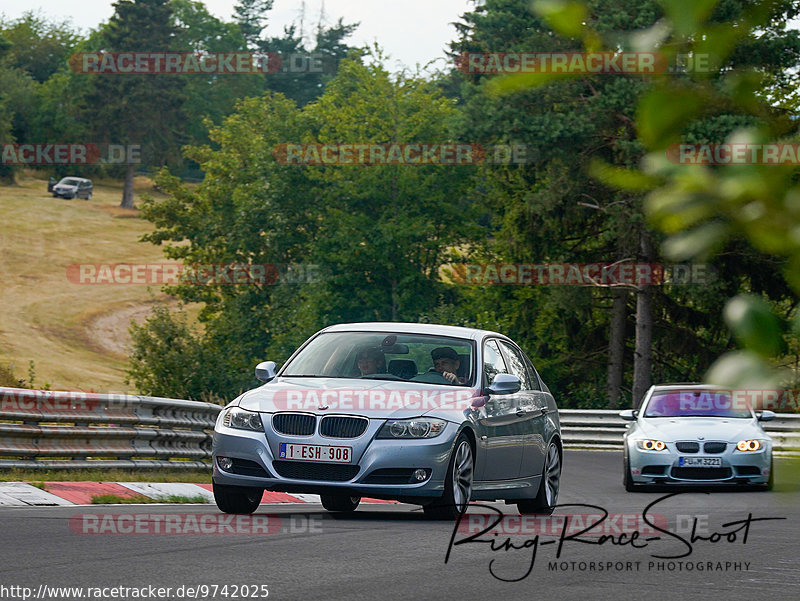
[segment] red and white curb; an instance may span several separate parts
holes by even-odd
[[[23,482],[0,482],[0,506],[30,506],[91,505],[93,496],[110,495],[127,498],[143,496],[154,499],[161,499],[172,496],[177,496],[190,498],[203,497],[207,503],[214,503],[211,483],[155,483],[133,482],[44,482],[45,489]],[[265,491],[260,503],[320,503],[320,495],[302,494],[293,494]],[[391,503],[392,501],[364,498],[361,503]]]

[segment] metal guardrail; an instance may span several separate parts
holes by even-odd
[[[43,469],[69,468],[129,468],[210,469],[211,443],[214,424],[221,407],[208,403],[132,395],[30,390],[0,387],[0,468]]]
[[[130,395],[43,391],[0,387],[0,468],[44,469],[65,468],[131,468],[210,469],[212,433],[216,418],[222,407],[213,404],[182,400]],[[585,410],[563,409],[559,411],[564,443],[566,448],[621,449],[627,423],[613,410]],[[774,452],[800,454],[800,414],[778,414],[775,420],[764,423],[765,429],[772,438]]]
[[[617,410],[586,410],[560,409],[559,413],[565,447],[572,447],[604,449],[621,449],[623,444],[623,436],[629,422],[622,420]],[[777,414],[775,420],[763,423],[763,427],[773,440],[773,451],[777,453],[800,454],[800,414]]]

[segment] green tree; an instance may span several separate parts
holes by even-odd
[[[177,156],[180,144],[183,140],[182,130],[186,120],[182,108],[186,100],[181,77],[169,75],[126,74],[92,74],[94,86],[86,98],[86,105],[91,114],[93,133],[100,142],[140,146],[142,159],[146,166],[156,167]],[[172,20],[172,11],[168,0],[120,0],[114,4],[115,13],[103,31],[104,52],[132,51],[148,52],[174,50],[177,32]],[[121,207],[133,207],[133,179],[136,165],[130,163],[125,170],[125,180]]]
[[[273,8],[273,0],[240,0],[234,7],[234,11],[240,30],[248,45],[252,49],[258,49],[262,41],[261,36],[263,31],[266,27],[268,18],[267,13]]]
[[[638,100],[635,123],[639,139],[648,152],[640,170],[611,169],[606,165],[595,165],[594,174],[610,186],[649,191],[644,205],[650,222],[669,236],[663,244],[664,254],[676,260],[724,256],[730,247],[746,239],[749,256],[762,256],[761,265],[777,266],[784,274],[785,282],[764,284],[759,275],[740,286],[740,293],[726,304],[724,316],[742,350],[725,353],[711,368],[707,376],[713,382],[733,387],[772,388],[788,377],[774,370],[787,353],[787,336],[796,350],[797,333],[796,301],[800,288],[800,244],[794,234],[799,224],[794,199],[800,197],[797,185],[797,161],[779,165],[757,160],[727,165],[689,165],[669,160],[668,147],[679,142],[758,144],[797,141],[797,122],[786,112],[797,108],[787,90],[800,59],[800,34],[786,28],[786,22],[798,15],[797,3],[780,1],[759,3],[708,1],[693,5],[691,11],[682,1],[662,0],[664,20],[647,35],[631,36],[615,42],[634,45],[637,50],[711,57],[711,70],[683,75],[665,74]],[[540,7],[558,30],[575,32],[592,48],[600,37],[592,24],[567,15],[582,12],[578,4],[554,3]],[[768,292],[787,283],[793,292],[772,303],[767,301]],[[708,124],[726,122],[728,127],[708,128]],[[746,262],[732,264],[740,271]]]
[[[7,23],[0,22],[0,30],[12,47],[5,57],[4,62],[7,66],[25,71],[36,82],[43,83],[64,66],[80,40],[80,36],[70,21],[51,21],[31,11],[27,11],[19,18]]]
[[[237,111],[209,133],[217,148],[190,148],[186,155],[200,164],[207,176],[201,185],[189,188],[165,172],[158,179],[159,186],[171,196],[166,201],[145,203],[143,215],[157,226],[145,239],[165,246],[166,256],[190,264],[310,264],[319,266],[323,279],[296,284],[174,286],[170,291],[184,301],[203,303],[204,333],[189,338],[197,345],[222,357],[208,370],[242,375],[236,385],[219,379],[212,390],[220,394],[232,394],[251,381],[252,363],[267,356],[280,362],[310,334],[321,327],[339,321],[388,319],[415,320],[454,298],[438,277],[438,267],[448,259],[450,249],[463,241],[471,223],[464,195],[471,169],[439,165],[371,165],[304,166],[281,163],[275,150],[286,143],[444,143],[452,139],[448,127],[457,110],[453,102],[441,96],[430,82],[418,78],[392,77],[379,66],[346,61],[318,101],[300,109],[279,93],[241,101]],[[140,374],[157,371],[158,355],[147,350],[164,346],[142,339],[136,343],[139,371],[131,373],[140,390],[148,392],[149,380]],[[164,337],[157,326],[147,327],[146,335],[157,341]]]
[[[653,80],[639,75],[566,75],[555,81],[550,74],[525,74],[502,77],[467,75],[460,91],[465,103],[462,136],[469,140],[526,144],[531,161],[523,170],[488,169],[481,192],[494,236],[484,253],[490,258],[539,263],[631,260],[652,263],[666,260],[658,250],[663,236],[645,222],[642,189],[621,189],[593,176],[588,168],[594,160],[621,169],[635,167],[646,153],[635,126],[637,101],[653,87]],[[760,287],[775,298],[785,298],[786,286],[762,286],[760,274],[775,274],[777,266],[765,256],[732,246],[713,265],[720,274],[742,274],[732,279],[720,278],[708,287],[644,286],[635,291],[624,288],[564,290],[554,288],[479,290],[471,294],[488,300],[477,304],[519,307],[508,331],[524,342],[544,367],[549,380],[568,397],[593,405],[618,405],[625,380],[634,382],[627,392],[636,404],[651,380],[685,380],[699,378],[713,357],[730,345],[721,318],[723,291]],[[523,0],[489,0],[464,17],[453,52],[529,52],[574,51],[583,26],[563,27],[554,35],[551,25],[560,21],[550,13],[532,14]],[[587,23],[594,36],[585,35],[591,50],[598,50],[597,40],[606,37],[610,48],[629,48],[624,41],[657,29],[664,12],[658,2],[637,0],[623,3],[591,2],[580,6],[562,2],[553,3],[569,23]],[[721,107],[720,118],[698,122],[697,135],[726,136],[744,119],[729,107]],[[757,47],[759,64],[768,70],[777,62],[766,41]],[[447,85],[451,90],[456,76],[449,76]],[[728,16],[722,13],[715,18],[721,24]],[[569,21],[571,6],[578,16]],[[605,388],[605,403],[599,394]]]

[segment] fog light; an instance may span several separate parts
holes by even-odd
[[[427,476],[427,471],[424,469],[416,469],[413,473],[413,478],[419,482],[421,482],[427,479],[428,475]]]
[[[222,469],[226,471],[230,471],[233,465],[233,459],[226,457],[217,457],[218,466]]]

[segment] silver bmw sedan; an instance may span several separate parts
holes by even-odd
[[[558,411],[553,397],[525,353],[510,338],[494,332],[441,325],[397,323],[339,324],[322,330],[305,342],[278,371],[270,360],[256,366],[256,376],[266,384],[237,397],[218,415],[213,440],[213,488],[217,506],[225,513],[251,513],[257,509],[264,490],[318,494],[325,509],[336,512],[353,512],[363,496],[421,505],[429,518],[454,519],[464,512],[470,500],[503,500],[517,505],[521,513],[549,513],[556,506],[562,465],[562,444]]]

